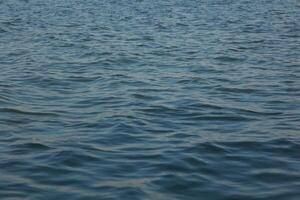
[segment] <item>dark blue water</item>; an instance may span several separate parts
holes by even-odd
[[[0,0],[0,199],[23,200],[83,199],[174,200],[234,200],[263,199],[300,200],[300,0],[163,0],[159,1],[137,0]]]

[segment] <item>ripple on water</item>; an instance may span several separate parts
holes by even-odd
[[[153,199],[157,200],[194,199],[280,199],[295,200],[300,198],[300,189],[299,86],[299,29],[300,25],[299,0],[254,1],[242,0],[231,2],[223,0],[213,1],[180,0],[150,1],[69,0],[63,1],[51,0],[18,0],[0,1],[0,199]]]

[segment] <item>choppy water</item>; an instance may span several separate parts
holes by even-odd
[[[0,0],[0,194],[1,199],[107,199],[189,200],[210,199],[215,200],[276,199],[293,200],[300,199],[300,50],[300,0],[163,0],[159,1],[137,0]]]

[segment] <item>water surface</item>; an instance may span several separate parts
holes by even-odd
[[[17,200],[93,199],[197,200],[201,199],[224,200],[245,199],[295,200],[300,199],[300,43],[300,1],[296,0],[162,0],[158,1],[136,0],[0,0],[0,198]]]

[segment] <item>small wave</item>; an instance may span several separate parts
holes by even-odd
[[[43,116],[54,117],[58,117],[59,115],[55,113],[47,112],[39,112],[25,111],[20,109],[10,108],[0,108],[0,112],[3,112],[15,114],[25,115],[36,116]]]
[[[217,90],[225,92],[240,93],[244,93],[248,94],[250,93],[254,93],[258,92],[258,89],[250,88],[245,88],[229,87],[231,88],[227,87],[218,87]]]
[[[222,62],[238,62],[243,61],[243,59],[235,57],[223,56],[217,56],[219,57],[215,57],[214,59]]]
[[[47,150],[52,149],[52,148],[44,144],[32,142],[31,143],[27,143],[19,144],[10,145],[11,148],[15,150],[26,150],[30,151],[33,150],[31,151],[43,150]]]

